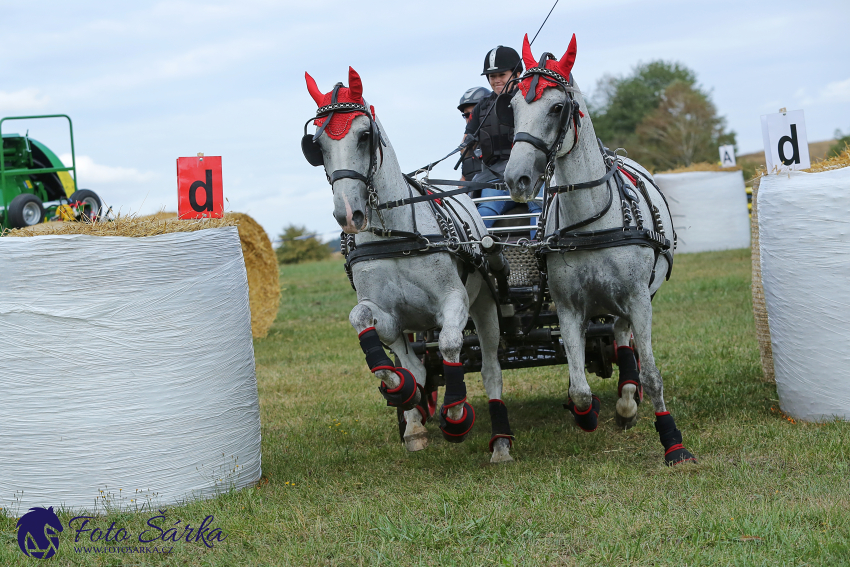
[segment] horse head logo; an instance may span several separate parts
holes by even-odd
[[[18,535],[18,543],[21,550],[27,556],[39,559],[46,559],[51,557],[56,553],[59,543],[58,533],[63,531],[63,526],[52,508],[34,507],[17,521]]]

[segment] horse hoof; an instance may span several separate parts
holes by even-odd
[[[505,438],[497,438],[492,444],[492,455],[489,463],[495,464],[512,462],[514,461],[509,452],[511,445],[510,440]]]
[[[665,463],[668,466],[673,466],[688,462],[696,464],[697,462],[696,457],[686,449],[680,445],[680,446],[672,448],[664,455]]]
[[[638,416],[636,414],[630,418],[625,418],[619,415],[619,413],[615,413],[615,422],[618,427],[624,430],[630,429],[636,425],[638,420]]]
[[[633,384],[625,384],[621,391],[621,395],[616,404],[615,421],[618,427],[622,427],[624,429],[628,429],[632,427],[637,423],[638,398],[637,387]]]
[[[404,436],[404,441],[405,447],[408,452],[414,452],[424,450],[428,445],[428,439],[427,432],[423,426],[423,431],[413,434]]]

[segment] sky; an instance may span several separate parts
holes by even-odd
[[[113,210],[133,214],[177,209],[175,158],[200,153],[222,156],[226,209],[250,214],[275,238],[287,224],[301,225],[329,240],[339,233],[324,172],[306,163],[299,148],[304,123],[317,109],[305,86],[304,71],[311,73],[324,93],[339,81],[347,82],[349,64],[362,76],[365,97],[374,107],[406,172],[443,156],[459,144],[464,125],[456,106],[466,88],[488,85],[480,74],[486,53],[498,44],[520,48],[523,35],[533,36],[555,0],[468,2],[433,0],[428,2],[219,0],[153,2],[0,0],[0,31],[5,42],[0,52],[0,117],[60,113],[72,117],[79,186],[95,190]],[[850,42],[846,41],[850,2],[826,0],[808,5],[787,0],[688,2],[661,0],[611,0],[604,2],[560,0],[532,47],[535,57],[548,50],[560,58],[575,32],[579,51],[572,74],[590,99],[599,78],[626,75],[639,63],[660,59],[677,61],[692,69],[737,137],[739,154],[763,150],[759,115],[803,108],[810,142],[831,139],[836,128],[850,133]],[[3,133],[26,131],[59,154],[70,155],[67,124],[61,121],[4,122]],[[450,162],[436,168],[433,177],[457,177]]]

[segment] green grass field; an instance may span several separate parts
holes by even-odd
[[[171,555],[82,554],[74,552],[73,533],[66,529],[53,564],[110,565],[612,565],[747,565],[850,565],[850,425],[843,422],[824,424],[793,423],[779,412],[775,386],[762,380],[751,309],[749,251],[679,255],[672,278],[655,297],[654,350],[665,381],[666,399],[688,446],[701,464],[665,468],[650,404],[641,405],[639,425],[626,432],[615,429],[613,418],[617,379],[590,379],[603,404],[598,431],[588,434],[578,429],[562,406],[567,388],[566,367],[504,372],[505,395],[516,439],[513,464],[495,466],[488,463],[489,417],[479,375],[468,375],[469,398],[480,416],[473,433],[462,446],[444,443],[435,424],[429,423],[431,445],[423,452],[408,454],[398,440],[394,409],[387,408],[367,367],[346,316],[356,300],[338,260],[281,268],[282,299],[279,316],[267,339],[255,341],[263,436],[263,483],[254,488],[167,510],[165,524],[200,520],[211,513],[228,538],[213,549],[177,542]],[[15,519],[1,518],[0,564],[35,564],[17,549]],[[96,521],[103,527],[113,521],[139,533],[150,514],[115,513]]]

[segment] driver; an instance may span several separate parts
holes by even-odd
[[[508,161],[513,143],[514,127],[501,124],[497,118],[494,106],[496,99],[505,89],[507,84],[524,70],[519,54],[512,47],[498,46],[486,53],[482,75],[486,76],[493,91],[490,95],[482,99],[474,108],[465,130],[465,140],[476,143],[475,153],[481,157],[482,171],[474,175],[472,181],[488,183],[503,182],[505,169]],[[503,214],[518,204],[508,199],[504,201],[493,201],[477,204],[479,212],[482,216],[491,216]],[[482,190],[481,197],[502,196],[510,196],[507,191],[486,188]],[[542,210],[538,203],[529,200],[528,207],[529,213],[538,213]],[[492,219],[488,219],[483,221],[488,228],[496,222]],[[508,92],[513,92],[516,88],[516,83],[512,83]]]
[[[470,121],[474,107],[483,99],[490,95],[491,91],[483,87],[472,87],[464,93],[459,102],[458,109],[467,123]],[[475,143],[470,143],[461,154],[462,170],[462,180],[471,180],[475,174],[482,170],[481,158],[474,153]],[[471,193],[473,197],[480,196],[480,191]]]

